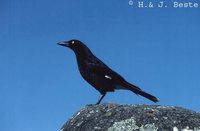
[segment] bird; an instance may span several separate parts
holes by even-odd
[[[98,58],[94,55],[90,49],[82,42],[81,41],[76,39],[75,39],[64,41],[57,43],[58,45],[70,48],[75,54],[78,66],[79,71],[82,77],[101,94],[96,104],[100,104],[102,100],[105,96],[107,92],[113,92],[120,89],[125,90],[129,90],[138,95],[140,95],[156,103],[157,101],[158,103],[159,99],[152,95],[144,91],[138,87],[132,84],[127,81],[119,74],[113,70],[105,64]]]

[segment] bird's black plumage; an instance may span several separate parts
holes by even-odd
[[[78,40],[69,40],[71,41],[66,41],[60,42],[57,44],[68,47],[73,50],[76,56],[78,66],[80,73],[85,80],[97,90],[101,93],[101,94],[100,98],[96,104],[99,104],[107,92],[111,92],[117,89],[121,89],[130,90],[136,94],[138,94],[154,102],[158,102],[158,99],[154,96],[143,91],[138,87],[128,82],[121,76],[117,73],[111,69],[93,54],[87,46],[80,41]]]

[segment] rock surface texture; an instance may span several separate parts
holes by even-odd
[[[61,129],[61,131],[200,131],[200,113],[189,110],[183,108],[170,106],[148,105],[129,105],[107,104],[101,104],[99,105],[93,105],[87,106],[83,108],[73,116],[70,120],[65,123]]]

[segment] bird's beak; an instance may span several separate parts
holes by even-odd
[[[57,43],[59,45],[63,46],[68,47],[69,44],[68,41],[65,41]]]

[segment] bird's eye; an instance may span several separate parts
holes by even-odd
[[[76,42],[73,41],[70,43],[74,44]]]

